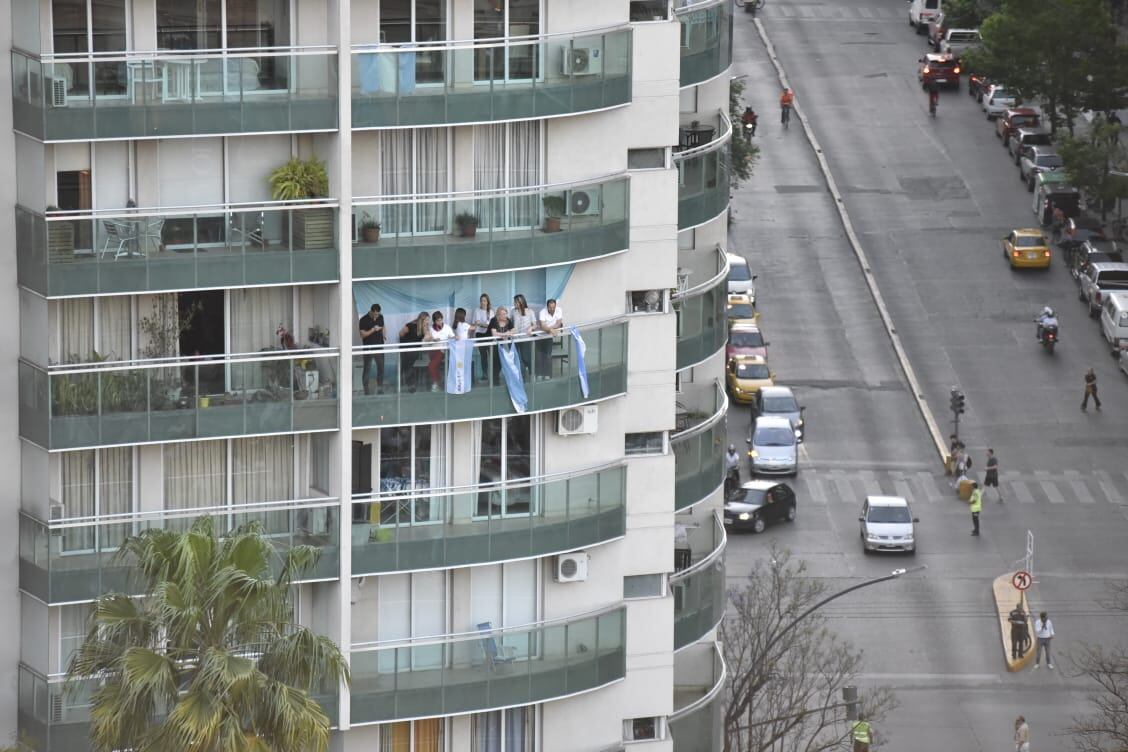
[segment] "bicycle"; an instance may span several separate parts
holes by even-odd
[[[791,105],[781,105],[781,123],[785,129],[785,130],[789,129],[789,125],[791,110],[792,109]]]

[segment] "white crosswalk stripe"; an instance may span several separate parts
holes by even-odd
[[[1050,474],[1046,471],[1035,471],[1034,475],[1041,489],[1045,494],[1051,503],[1058,504],[1062,504],[1066,502],[1065,498],[1057,487],[1052,481]]]
[[[1096,503],[1085,482],[1080,473],[1074,470],[1068,470],[1064,473],[1067,478],[1073,497],[1079,502],[1083,504],[1092,504]]]
[[[878,21],[884,22],[895,21],[907,22],[907,7],[902,6],[884,7],[846,7],[834,2],[830,2],[814,5],[792,5],[780,0],[771,0],[759,14],[764,19],[815,20]]]

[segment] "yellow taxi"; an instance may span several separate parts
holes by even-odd
[[[1036,228],[1012,230],[1002,241],[1003,252],[1012,269],[1023,268],[1038,268],[1049,269],[1051,261],[1051,251],[1048,243],[1041,230]]]
[[[774,373],[769,369],[766,359],[761,356],[737,355],[729,360],[726,369],[727,388],[732,400],[739,403],[750,403],[754,401],[759,390],[766,386],[774,386]]]
[[[757,324],[760,315],[755,309],[754,300],[750,295],[742,294],[729,294],[727,300],[727,319],[730,326],[738,323]]]

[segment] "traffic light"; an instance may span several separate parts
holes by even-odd
[[[966,397],[958,388],[952,387],[950,394],[950,405],[951,409],[956,415],[963,414],[966,410]]]

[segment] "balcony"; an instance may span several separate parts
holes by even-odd
[[[723,747],[723,703],[722,690],[725,684],[727,671],[720,643],[695,645],[675,656],[674,712],[668,717],[674,752],[715,752]]]
[[[44,215],[16,206],[16,244],[18,283],[46,297],[55,297],[323,282],[338,280],[338,263],[335,231],[337,208],[328,204],[311,206],[307,203],[296,205],[280,203],[194,207],[191,213],[137,209],[90,213],[67,212]]]
[[[728,407],[727,398],[720,384],[712,386],[712,413],[695,408],[686,408],[678,414],[678,430],[670,436],[670,441],[675,460],[675,511],[683,511],[714,495],[723,485],[724,465],[723,458],[727,432],[725,419]]]
[[[553,117],[595,111],[627,104],[631,101],[631,28],[621,27],[583,32],[486,40],[434,42],[424,44],[359,46],[352,49],[352,124],[354,128],[391,128],[464,124]]]
[[[549,701],[592,690],[625,678],[625,607],[619,606],[573,618],[497,630],[483,622],[476,631],[439,637],[352,647],[351,721],[355,725],[424,717],[454,715]]]
[[[337,130],[337,55],[331,46],[232,52],[211,50],[169,51],[36,56],[14,50],[11,55],[14,129],[45,142],[280,132],[324,131]]]
[[[726,253],[718,247],[713,257],[712,274],[707,280],[691,288],[673,294],[673,306],[678,318],[676,365],[678,370],[686,369],[712,357],[726,346],[727,338],[726,314],[728,265]]]
[[[363,384],[360,372],[370,359],[383,364],[385,376],[383,394],[364,394],[362,390],[353,393],[353,427],[373,427],[466,420],[552,410],[621,395],[626,392],[627,322],[621,318],[578,327],[584,344],[582,350],[570,328],[560,337],[536,336],[518,340],[515,349],[523,368],[519,385],[528,403],[521,412],[514,405],[519,392],[511,393],[502,374],[497,344],[485,339],[466,341],[470,370],[477,370],[484,355],[484,368],[478,379],[468,378],[464,394],[446,392],[446,350],[432,345],[406,347],[397,345],[371,348],[353,358],[354,384]],[[579,366],[582,357],[586,367],[588,394],[583,391]],[[437,384],[430,378],[432,358],[436,361]]]
[[[727,212],[730,198],[730,152],[729,145],[732,135],[732,123],[724,112],[718,112],[715,117],[693,121],[681,127],[679,150],[673,156],[679,175],[679,190],[678,229],[684,230],[699,226]],[[701,123],[707,121],[712,123],[703,127]],[[711,139],[704,141],[705,135]]]
[[[124,539],[148,529],[169,529],[186,531],[198,516],[212,516],[221,533],[251,522],[261,523],[266,536],[281,555],[295,546],[308,545],[321,549],[321,556],[314,568],[303,575],[303,580],[320,580],[339,577],[339,500],[313,497],[305,500],[157,511],[97,518],[81,518],[44,522],[24,513],[20,517],[20,553],[19,584],[21,589],[48,604],[90,600],[110,592],[136,594],[141,583],[131,580],[133,569],[131,561],[115,561],[118,547]]]
[[[21,437],[50,450],[264,434],[330,430],[338,428],[336,385],[337,352],[317,349],[265,355],[257,354],[59,365],[44,368],[23,360],[19,362],[19,424]]]
[[[681,45],[680,84],[682,88],[702,83],[722,74],[732,66],[732,14],[731,3],[727,0],[676,0],[676,15],[681,24]]]
[[[629,242],[629,179],[622,175],[571,185],[524,188],[501,193],[490,192],[355,199],[354,208],[359,222],[369,218],[382,224],[376,242],[368,242],[359,231],[353,247],[353,277],[360,279],[453,275],[532,268],[579,262],[628,250]],[[480,220],[472,233],[459,227],[454,218],[469,213]]]
[[[623,536],[625,524],[625,468],[620,464],[599,469],[508,483],[489,483],[465,489],[423,489],[382,493],[360,500],[354,497],[352,575],[463,566],[548,555],[604,543]]]
[[[714,512],[709,522],[702,522],[700,526],[688,531],[690,547],[689,566],[670,575],[670,588],[674,598],[674,650],[679,650],[699,641],[717,627],[724,616],[726,601],[725,565],[723,555],[726,544],[726,535],[723,526]]]
[[[90,752],[94,749],[89,738],[90,710],[91,696],[100,683],[93,679],[78,682],[70,692],[66,690],[65,677],[61,674],[47,677],[21,663],[18,668],[18,698],[17,719],[21,748],[43,752]],[[332,727],[336,726],[339,700],[337,687],[313,694],[314,698],[329,718]]]

